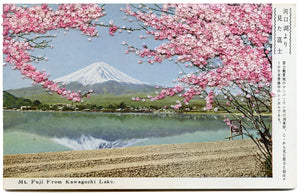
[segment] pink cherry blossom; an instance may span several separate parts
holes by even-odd
[[[118,29],[118,27],[114,25],[112,25],[109,29],[109,33],[112,37],[114,34]]]
[[[42,57],[34,58],[33,59],[29,52],[38,47],[45,48],[47,45],[43,43],[37,45],[30,42],[30,38],[22,38],[29,33],[33,33],[37,34],[36,38],[39,38],[39,34],[49,36],[47,32],[52,30],[61,29],[69,30],[71,28],[80,30],[89,37],[97,36],[97,29],[92,25],[92,21],[104,16],[103,10],[96,4],[60,4],[57,10],[53,10],[45,4],[41,5],[37,5],[29,8],[10,4],[4,4],[3,7],[3,53],[5,57],[5,61],[11,65],[14,69],[18,70],[26,77],[33,80],[34,85],[38,83],[48,91],[57,93],[63,97],[76,102],[81,102],[82,95],[79,93],[68,91],[64,88],[60,88],[57,83],[54,82],[49,79],[49,75],[36,69],[31,63],[35,61],[37,64]],[[48,47],[53,48],[53,44]],[[44,60],[48,60],[46,57]]]
[[[271,50],[264,45],[269,44],[269,40],[272,29],[272,8],[271,4],[241,4],[237,5],[223,4],[164,4],[163,10],[173,9],[174,13],[168,15],[168,11],[157,14],[151,11],[134,11],[132,7],[128,5],[127,8],[122,10],[129,16],[131,16],[144,23],[147,28],[147,36],[153,36],[155,40],[164,40],[164,43],[151,50],[146,44],[140,49],[136,49],[141,57],[147,57],[150,64],[172,58],[177,62],[185,63],[188,68],[187,63],[199,68],[200,71],[186,75],[181,72],[178,81],[189,87],[178,86],[171,89],[163,89],[153,100],[161,99],[176,94],[181,93],[184,98],[183,103],[188,103],[192,98],[201,94],[208,90],[213,91],[217,91],[234,86],[240,88],[240,95],[246,95],[245,91],[250,87],[250,84],[263,88],[270,88],[270,84],[272,80],[271,57],[266,50]],[[210,92],[206,99],[207,105],[206,110],[212,109],[214,95]],[[127,42],[126,46],[133,48]],[[256,94],[262,94],[260,90]]]

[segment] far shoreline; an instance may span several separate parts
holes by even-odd
[[[185,115],[183,114],[190,115],[221,115],[219,116],[226,115],[232,115],[232,113],[222,112],[197,112],[193,111],[189,112],[172,112],[164,111],[166,112],[160,111],[150,111],[146,112],[140,111],[133,112],[135,111],[130,112],[114,111],[64,111],[46,110],[17,110],[7,109],[3,109],[3,112],[41,112],[60,113],[105,113],[109,114],[113,113],[120,114],[180,114]],[[265,114],[261,114],[261,116],[272,116],[272,113],[263,113]],[[243,115],[240,113],[236,113],[233,115]]]

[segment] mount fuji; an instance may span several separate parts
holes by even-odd
[[[144,85],[150,85],[150,84],[143,82],[142,82],[131,77],[126,74],[121,72],[115,68],[103,62],[96,62],[84,68],[72,73],[62,77],[54,80],[55,82],[66,83],[64,84],[69,84],[73,82],[77,82],[83,85],[84,86],[92,85],[109,81],[115,81],[121,83],[131,84]]]
[[[94,94],[110,94],[119,95],[128,93],[147,92],[154,91],[154,86],[142,81],[137,80],[122,72],[104,62],[97,62],[77,71],[54,80],[54,81],[59,83],[64,84],[67,89],[76,91],[80,90],[83,91],[94,90]]]
[[[70,90],[86,92],[90,90],[94,90],[94,94],[109,94],[118,95],[127,94],[142,93],[155,92],[155,86],[135,79],[111,66],[106,63],[102,62],[97,62],[90,65],[79,70],[54,80],[56,82],[60,85],[64,84],[66,89]],[[21,97],[25,97],[29,95],[34,95],[38,94],[45,93],[45,90],[40,86],[34,86],[30,87],[8,90],[8,92],[14,95]]]

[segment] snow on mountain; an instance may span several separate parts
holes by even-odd
[[[91,85],[99,83],[103,83],[109,81],[115,81],[129,84],[150,85],[150,84],[135,79],[126,74],[121,72],[115,68],[103,62],[96,62],[84,68],[72,73],[62,77],[54,80],[55,82],[59,82],[67,84],[74,82],[78,82],[82,84],[84,86]]]

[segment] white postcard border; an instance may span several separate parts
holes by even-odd
[[[294,53],[286,62],[292,66],[287,67],[287,81],[288,85],[287,90],[287,113],[289,120],[288,126],[291,130],[286,134],[287,148],[286,180],[282,180],[282,165],[283,167],[282,156],[283,151],[282,144],[283,140],[282,137],[283,133],[282,128],[278,127],[278,123],[273,122],[273,141],[275,142],[273,146],[273,178],[108,178],[47,178],[43,179],[37,178],[4,178],[3,181],[4,189],[9,190],[41,190],[45,189],[54,190],[60,190],[87,189],[91,190],[108,189],[112,190],[125,189],[133,190],[134,189],[275,189],[290,189],[296,187],[297,158],[296,151],[296,128],[297,130],[296,124],[297,120],[296,113],[296,54]],[[296,32],[293,30],[292,37],[293,41],[291,46],[293,51],[296,51]],[[273,66],[275,71],[278,60],[281,60],[282,56],[273,55]],[[295,20],[296,18],[296,5],[290,5],[294,13],[292,26],[295,28],[296,24]],[[273,4],[273,8],[281,9],[288,5],[280,4]],[[275,72],[274,71],[273,86],[275,89],[277,78]],[[78,183],[78,181],[94,181],[95,183],[86,184]],[[273,106],[273,113],[277,112],[277,108]],[[273,114],[273,120],[277,119],[276,114]],[[276,101],[277,97],[275,96],[273,100]],[[73,180],[73,184],[69,182]]]

